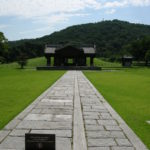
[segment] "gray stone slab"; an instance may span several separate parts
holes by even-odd
[[[73,110],[68,109],[70,110],[68,110],[63,108],[62,109],[58,108],[56,109],[42,109],[41,114],[54,114],[61,115],[59,114],[64,115],[72,115],[73,114]]]
[[[86,132],[87,131],[99,131],[104,130],[104,127],[100,125],[85,125]]]
[[[111,135],[109,131],[87,131],[87,137],[90,138],[111,138]]]
[[[72,99],[73,101],[73,96],[70,95],[66,96],[59,96],[59,94],[56,96],[48,96],[48,94],[45,98],[49,99],[58,100],[62,99],[66,100],[67,98],[67,100],[70,99],[68,100]],[[74,86],[74,85],[73,84],[73,86]]]
[[[116,121],[114,120],[98,120],[98,123],[101,125],[113,125],[111,126],[115,125],[118,125]]]
[[[71,139],[67,138],[56,138],[56,150],[72,150],[71,143]]]
[[[88,146],[90,147],[94,146],[92,147],[97,147],[101,146],[105,147],[112,146],[116,146],[116,141],[115,143],[114,139],[110,138],[101,139],[103,138],[99,139],[88,139]]]
[[[31,113],[36,114],[40,114],[42,110],[43,109],[33,109],[31,112]]]
[[[107,131],[87,131],[87,137],[90,138],[125,138],[125,134],[124,136],[123,132],[117,131],[111,131],[113,132]]]
[[[110,147],[89,147],[88,150],[111,150]]]
[[[106,130],[111,131],[120,131],[122,129],[118,126],[107,125],[105,126],[104,126]]]
[[[120,146],[133,146],[129,141],[128,139],[116,139],[117,144]]]
[[[72,138],[72,130],[31,130],[31,133],[46,134],[54,134],[58,137]]]
[[[100,119],[98,115],[84,115],[84,119],[87,120],[89,120],[94,119],[92,120]]]
[[[16,150],[24,149],[25,144],[25,140],[24,137],[12,137],[8,136],[0,145],[0,149],[18,149]]]
[[[23,121],[15,128],[20,129],[42,129],[40,130],[45,129],[49,129],[53,130],[54,129],[67,130],[72,129],[72,123],[66,122],[56,122],[40,121],[29,121],[25,120],[27,121]]]
[[[93,119],[89,120],[90,119],[87,120],[86,118],[85,123],[87,125],[96,125],[97,123],[97,121],[95,120],[91,120]]]
[[[54,103],[59,103],[57,104],[62,103],[73,103],[73,100],[61,99],[42,99],[41,102],[45,102]]]
[[[40,121],[48,121],[59,122],[63,121],[66,122],[64,121],[72,122],[72,115],[60,115],[46,114],[30,114],[23,120],[27,120]]]
[[[83,110],[83,114],[84,116],[88,115],[99,116],[101,114],[98,112],[84,112]]]
[[[120,131],[110,131],[112,137],[117,138],[125,138],[125,136],[124,132]]]
[[[29,130],[19,130],[15,129],[8,135],[17,137],[21,136],[24,137],[26,133],[29,133],[31,131]]]
[[[105,109],[92,109],[94,108],[90,109],[86,108],[82,110],[85,112],[102,112],[106,113],[109,112]]]
[[[72,106],[68,106],[62,105],[63,106],[57,105],[53,105],[41,104],[40,102],[40,104],[35,107],[35,108],[40,109],[47,109],[45,108],[50,109],[60,109],[73,110],[73,107]]]
[[[112,150],[136,150],[132,147],[127,147],[123,146],[125,147],[121,146],[123,147],[119,146],[121,147],[118,146],[116,147],[112,147]]]
[[[111,113],[101,113],[100,115],[101,119],[113,119],[111,115],[109,114]]]
[[[15,150],[17,149],[13,149],[5,148],[1,148],[1,150]]]

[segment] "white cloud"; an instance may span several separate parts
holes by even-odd
[[[34,23],[41,23],[46,25],[46,26],[39,28],[34,29],[26,31],[22,31],[18,33],[23,34],[27,34],[35,32],[38,32],[49,31],[53,29],[55,24],[59,23],[61,23],[59,22],[64,23],[68,21],[70,17],[75,16],[79,16],[83,17],[88,15],[90,14],[78,13],[74,13],[70,14],[64,13],[62,13],[60,14],[42,17],[37,17],[34,21]]]
[[[45,24],[45,23],[50,26],[54,26],[59,23],[61,23],[67,21],[72,17],[79,16],[84,16],[88,14],[84,13],[79,12],[87,9],[85,8],[98,9],[101,7],[101,3],[100,3],[96,0],[0,0],[0,16],[13,16],[18,17],[22,19],[30,19],[33,21],[32,22]]]
[[[60,13],[58,14],[54,14],[49,16],[39,17],[38,17],[34,19],[34,23],[44,23],[45,25],[45,23],[50,26],[54,26],[52,25],[62,22],[60,23],[64,23],[68,21],[71,17],[75,17],[79,16],[82,17],[90,15],[86,13]]]
[[[108,10],[104,13],[109,14],[113,14],[117,11],[115,9],[111,9],[109,10]]]
[[[150,0],[0,0],[0,16],[13,16],[18,17],[24,19],[31,19],[33,23],[37,23],[44,24],[43,28],[36,29],[28,32],[40,32],[44,31],[49,30],[49,28],[53,27],[58,24],[67,22],[71,18],[76,16],[80,17],[84,17],[90,14],[85,13],[87,8],[89,8],[93,10],[101,10],[101,9],[105,10],[105,13],[110,14],[111,14],[115,13],[116,9],[122,7],[120,8],[131,6],[135,7],[139,7],[150,6]],[[7,26],[1,25],[0,24],[0,29],[4,28]]]
[[[102,7],[105,8],[114,8],[121,7],[132,6],[137,7],[150,6],[150,0],[116,0],[114,1],[108,1],[103,3]]]
[[[127,0],[130,2],[128,3],[134,6],[149,6],[150,4],[150,0]]]
[[[118,1],[108,2],[104,3],[103,7],[106,8],[113,8],[122,7],[128,4],[126,0],[122,1]]]
[[[122,7],[129,6],[149,6],[150,4],[150,0],[107,0],[108,1],[104,0],[0,0],[0,16],[18,16],[22,18],[29,18],[47,16],[56,13],[65,13],[65,12],[69,13],[78,12],[87,8],[95,9],[112,8]]]
[[[47,27],[43,27],[30,30],[24,31],[19,32],[19,34],[26,35],[31,34],[29,33],[40,32],[52,30],[52,28],[45,26]]]
[[[10,25],[0,24],[0,29],[3,29],[8,27]]]
[[[68,12],[68,13],[72,12],[76,12],[84,9],[88,7],[89,8],[93,8],[95,9],[101,6],[99,4],[96,0],[0,0],[0,15],[3,16],[16,16],[28,18],[36,17],[45,16],[55,13],[63,13]]]

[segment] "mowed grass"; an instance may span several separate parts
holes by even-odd
[[[150,149],[150,124],[146,123],[146,121],[150,120],[150,69],[146,68],[142,68],[144,69],[129,69],[120,71],[106,72],[100,71],[102,72],[83,72],[94,85],[102,94],[105,98],[112,106],[122,117],[126,122],[135,132]]]
[[[94,61],[94,66],[96,66],[104,68],[116,68],[121,67],[121,64],[116,62],[111,62],[105,61],[99,58],[95,58]],[[90,58],[87,58],[87,65],[90,66]]]
[[[40,58],[29,59],[27,62],[27,66],[24,67],[26,68],[35,69],[35,67],[40,66],[45,66],[46,64],[46,59],[43,57],[38,57]],[[11,69],[18,69],[21,67],[17,64],[19,63],[13,62],[15,63],[5,64],[0,65],[0,68]]]
[[[28,65],[29,66],[25,67],[29,69],[18,69],[19,66],[15,63],[4,65],[0,65],[0,129],[1,129],[11,120],[20,112],[24,109],[32,102],[43,92],[49,87],[59,78],[64,74],[64,71],[36,71],[34,67],[35,66],[44,64],[45,60],[42,58],[36,58],[38,59],[33,59],[29,60]]]

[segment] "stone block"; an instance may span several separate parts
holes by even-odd
[[[116,145],[116,141],[115,143],[114,139],[110,138],[104,138],[106,139],[100,138],[102,139],[88,139],[88,146],[93,147],[91,146],[96,147],[100,147],[100,146],[104,147],[115,146]]]

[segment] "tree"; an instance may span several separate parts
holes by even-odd
[[[145,55],[146,66],[148,66],[148,62],[150,61],[150,50],[148,50]]]
[[[27,58],[26,54],[23,53],[22,52],[18,58],[18,64],[19,64],[21,69],[24,69],[24,65],[25,67],[27,64]]]
[[[4,63],[5,59],[5,57],[8,53],[8,40],[7,40],[2,32],[0,32],[0,55],[1,57],[0,62],[3,63]]]
[[[143,52],[142,44],[141,40],[137,40],[137,41],[132,42],[131,47],[130,51],[131,49],[131,53],[137,61],[143,60],[145,56],[145,52]]]
[[[1,56],[0,57],[0,64],[6,63],[5,62],[5,58]]]
[[[150,37],[145,37],[136,41],[132,42],[131,47],[131,54],[137,59],[135,60],[141,61],[145,61],[145,64],[148,65],[149,57],[150,43]]]

